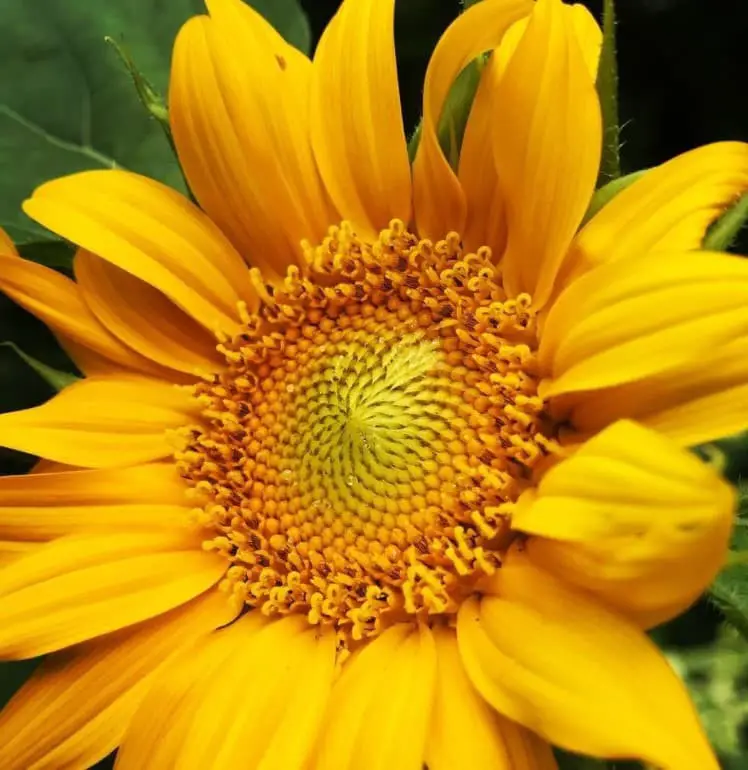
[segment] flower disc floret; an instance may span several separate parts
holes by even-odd
[[[464,254],[456,233],[437,243],[418,239],[396,220],[373,244],[360,240],[346,223],[334,228],[319,247],[306,246],[304,267],[290,270],[281,289],[259,284],[264,304],[257,315],[245,314],[245,331],[221,346],[227,369],[193,388],[203,410],[204,425],[192,427],[176,459],[200,504],[198,521],[211,532],[204,547],[223,553],[232,564],[222,585],[240,602],[270,615],[305,613],[312,624],[334,624],[343,643],[377,635],[387,623],[409,617],[453,615],[481,578],[496,571],[509,538],[508,522],[514,502],[530,482],[535,467],[555,448],[537,392],[535,320],[528,295],[507,299],[488,247]]]

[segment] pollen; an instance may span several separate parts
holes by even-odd
[[[483,578],[500,567],[514,504],[542,460],[557,450],[537,393],[536,324],[529,295],[508,299],[489,248],[466,254],[456,233],[436,243],[417,238],[396,220],[372,243],[358,238],[348,223],[333,228],[320,246],[305,245],[303,266],[291,268],[281,286],[270,287],[254,274],[263,302],[257,314],[244,313],[244,332],[218,347],[227,360],[225,370],[193,387],[204,419],[186,434],[176,460],[198,506],[195,517],[206,532],[204,547],[224,554],[230,565],[221,585],[237,602],[272,616],[301,612],[311,624],[333,625],[343,646],[375,636],[390,623],[411,617],[424,621],[454,614]]]

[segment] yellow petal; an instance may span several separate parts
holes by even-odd
[[[450,231],[463,232],[466,223],[467,205],[461,185],[439,145],[437,134],[438,122],[450,88],[461,71],[477,56],[498,46],[507,30],[514,22],[530,13],[534,4],[531,0],[484,0],[469,8],[450,25],[435,48],[427,69],[424,88],[423,117],[420,141],[413,167],[413,183],[415,218],[419,233],[426,238],[441,239]],[[480,114],[473,127],[465,130],[478,135],[467,139],[470,147],[474,147],[483,137],[484,110],[479,108]],[[470,158],[461,174],[469,176],[477,173]],[[476,196],[481,188],[470,177]]]
[[[117,467],[142,463],[172,455],[174,449],[167,438],[167,430],[181,427],[194,421],[198,406],[187,394],[171,384],[143,378],[121,376],[108,378],[88,378],[69,386],[48,402],[38,407],[0,415],[0,445],[68,464],[94,468]]]
[[[0,477],[0,506],[26,506],[87,505],[130,503],[177,504],[184,501],[185,485],[171,463],[157,463],[118,469],[92,470],[71,470],[47,469],[58,464],[39,462],[30,474]]]
[[[562,748],[607,758],[637,758],[669,770],[719,770],[685,688],[656,647],[641,630],[581,592],[576,591],[529,563],[524,553],[514,551],[496,575],[490,597],[468,599],[459,612],[457,634],[462,657],[472,683],[496,709]]]
[[[244,263],[215,225],[195,206],[177,192],[157,182],[132,173],[118,170],[101,170],[84,172],[52,181],[40,186],[24,204],[24,212],[53,231],[158,289],[210,332],[218,329],[230,335],[239,331],[237,305],[241,300],[255,308],[257,299]]]
[[[269,622],[259,613],[252,612],[233,625],[214,634],[193,652],[194,662],[184,658],[176,661],[154,684],[153,689],[135,717],[121,749],[116,768],[145,768],[175,765],[185,770],[250,768],[300,770],[304,766],[317,734],[332,685],[335,655],[335,634],[310,627],[305,618],[297,616]],[[154,708],[167,708],[168,722],[161,715],[154,720]]]
[[[0,507],[0,538],[21,541],[46,541],[65,535],[80,532],[97,532],[101,533],[132,530],[143,531],[164,529],[173,530],[190,526],[190,507],[164,504],[145,503],[137,504],[37,507]]]
[[[616,423],[583,445],[579,451],[550,470],[542,479],[532,503],[519,506],[512,523],[515,528],[534,535],[527,549],[537,564],[592,593],[648,627],[681,613],[703,592],[725,563],[736,499],[732,488],[709,466],[660,435],[629,421]]]
[[[232,644],[234,652],[228,665],[215,675],[202,694],[200,705],[194,716],[194,729],[187,738],[180,754],[180,766],[187,770],[200,770],[207,766],[220,770],[231,770],[242,765],[255,768],[301,770],[305,765],[321,725],[332,685],[335,655],[334,633],[325,632],[317,639],[317,629],[311,628],[303,617],[290,617],[267,624],[260,632],[240,623],[222,633],[235,635]],[[239,712],[235,706],[244,698]]]
[[[232,666],[247,660],[243,650],[238,652],[236,642],[241,641],[251,642],[254,635],[267,625],[267,620],[260,612],[250,612],[234,624],[215,633],[178,653],[155,677],[144,699],[131,720],[116,757],[116,770],[147,770],[177,766],[186,740],[195,729],[204,730],[227,728],[226,724],[212,720],[206,725],[197,725],[195,718],[203,700],[204,693],[210,688],[214,677],[219,676],[224,669],[233,670]],[[249,699],[246,692],[240,701],[242,708]]]
[[[36,543],[13,541],[8,541],[0,540],[0,569],[4,566],[19,557],[27,553],[36,547]]]
[[[465,248],[474,250],[483,245],[491,246],[495,260],[500,258],[506,245],[507,229],[505,206],[499,182],[496,164],[486,160],[486,148],[491,147],[497,119],[495,112],[502,109],[496,101],[498,82],[526,30],[529,16],[514,23],[504,36],[499,47],[486,65],[470,111],[459,157],[458,177],[467,202],[467,216],[463,232]],[[590,76],[594,80],[596,76],[602,38],[601,30],[588,10],[580,5],[563,5],[564,11],[569,14]]]
[[[463,767],[473,770],[555,770],[556,764],[549,746],[531,736],[529,732],[499,715],[474,688],[467,676],[460,655],[454,630],[437,626],[433,631],[437,653],[437,675],[432,717],[426,746],[425,763],[430,770],[452,770]]]
[[[748,187],[748,144],[737,142],[722,142],[701,147],[685,153],[649,171],[605,205],[578,234],[564,268],[567,282],[597,265],[652,251],[687,251],[700,248],[708,225],[721,215]]]
[[[17,257],[2,255],[0,259],[0,289],[22,307],[45,323],[55,333],[79,366],[82,359],[74,353],[81,350],[84,360],[87,350],[114,364],[121,369],[128,369],[160,377],[164,370],[125,345],[104,328],[85,304],[78,287],[73,281],[52,269]],[[85,364],[80,367],[87,372]]]
[[[68,472],[56,472],[0,477],[0,539],[19,542],[44,541],[81,531],[100,532],[121,529],[172,529],[189,526],[190,518],[185,486],[172,465],[151,464],[129,468]]]
[[[326,187],[343,218],[350,221],[359,235],[373,237],[395,217],[409,223],[411,216],[411,178],[399,96],[393,34],[394,0],[345,0],[322,35],[314,56],[311,99],[311,135],[315,158]]]
[[[498,59],[494,54],[484,68],[466,126],[459,158],[458,176],[467,206],[464,224],[461,231],[465,248],[473,251],[485,245],[491,248],[494,259],[498,260],[503,253],[506,244],[507,234],[505,205],[500,188],[495,163],[486,160],[486,148],[490,148],[495,127],[494,120],[494,100],[497,77]]]
[[[80,249],[73,260],[75,276],[86,304],[106,328],[131,348],[150,360],[177,371],[193,374],[197,371],[214,372],[222,367],[223,357],[216,351],[216,337],[202,327],[157,290],[129,273],[102,259]]]
[[[122,366],[73,341],[64,334],[56,333],[56,337],[60,345],[80,371],[87,376],[94,377],[121,374],[125,371]],[[177,382],[182,377],[176,373],[149,362],[149,369],[138,373],[148,374]]]
[[[207,595],[150,621],[84,644],[47,658],[0,714],[0,765],[6,770],[53,770],[89,767],[109,753],[118,745],[131,718],[153,677],[179,650],[234,617],[229,604],[220,593],[212,591]]]
[[[748,262],[734,256],[705,252],[661,253],[633,257],[602,265],[576,281],[563,292],[548,314],[541,337],[540,362],[551,378],[543,384],[542,392],[544,397],[617,385],[665,373],[696,362],[715,348],[748,333]]]
[[[330,204],[314,161],[308,121],[312,63],[282,38],[261,15],[241,0],[212,0],[208,3],[211,18],[199,17],[188,22],[179,33],[175,46],[170,87],[170,118],[180,159],[190,185],[203,207],[251,264],[261,269],[266,279],[282,277],[288,264],[300,263],[302,238],[319,241],[338,218]]]
[[[424,758],[434,693],[437,662],[435,643],[430,629],[423,625],[417,630],[405,625],[395,625],[367,644],[347,662],[333,690],[330,709],[319,745],[315,751],[314,769],[323,770],[420,770]]]
[[[549,298],[557,271],[588,206],[598,173],[601,145],[601,121],[598,97],[577,34],[576,14],[565,12],[561,0],[539,0],[522,37],[495,89],[494,158],[507,213],[508,240],[503,262],[506,287],[513,296],[526,291],[533,296],[535,306],[542,306]]]
[[[564,5],[564,9],[570,16],[574,32],[590,77],[593,81],[597,80],[599,61],[602,47],[603,37],[602,31],[594,17],[584,5],[580,4]]]
[[[592,435],[618,419],[631,418],[667,436],[682,446],[692,446],[721,438],[748,429],[748,338],[735,340],[706,353],[694,362],[661,375],[590,393],[572,394],[560,400],[560,408],[579,436]]]
[[[548,742],[531,731],[510,720],[502,719],[502,731],[509,757],[511,770],[559,770],[553,750]]]
[[[437,654],[437,674],[433,710],[424,760],[430,770],[450,770],[461,766],[482,770],[513,770],[501,731],[501,718],[476,691],[467,677],[457,647],[457,642],[454,630],[440,627],[433,630]]]
[[[0,573],[0,656],[12,659],[33,657],[66,647],[134,624],[165,612],[188,601],[206,590],[220,579],[226,567],[225,558],[201,550],[200,539],[194,533],[176,532],[136,532],[69,535],[37,548],[7,565]]]
[[[18,256],[18,253],[12,240],[5,230],[0,226],[0,251],[1,255]]]

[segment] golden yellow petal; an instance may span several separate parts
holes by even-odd
[[[720,142],[692,150],[646,172],[643,176],[617,195],[584,226],[576,238],[563,270],[565,284],[597,265],[650,252],[666,251],[674,252],[695,250],[701,246],[707,227],[748,189],[748,144],[737,142]]]
[[[319,241],[339,217],[330,204],[314,160],[310,135],[310,99],[312,63],[282,38],[259,13],[240,0],[212,0],[208,4],[211,16],[192,19],[182,29],[175,44],[170,87],[170,117],[179,156],[191,187],[203,207],[249,263],[261,269],[266,279],[280,280],[288,265],[301,263],[301,240]]]
[[[531,293],[535,306],[542,306],[551,294],[557,272],[588,206],[598,173],[602,132],[600,109],[595,87],[577,35],[576,14],[565,12],[562,0],[538,0],[526,29],[495,88],[493,147],[499,182],[506,207],[508,240],[503,260],[505,283],[510,294]]]
[[[37,544],[31,542],[10,540],[0,540],[0,568],[8,564],[12,561],[37,547]]]
[[[417,631],[406,625],[394,625],[367,644],[348,661],[333,690],[330,708],[319,744],[315,752],[313,767],[317,770],[386,770],[390,768],[420,768],[424,757],[433,700],[437,662],[435,645],[431,631],[425,625]]]
[[[549,378],[541,388],[542,396],[548,397],[609,387],[663,374],[701,361],[716,348],[748,332],[748,261],[729,255],[705,252],[661,253],[640,255],[604,264],[577,280],[564,291],[549,312],[541,335],[540,362]]]
[[[524,553],[514,551],[497,573],[489,597],[468,599],[459,612],[457,633],[461,654],[472,683],[496,709],[562,748],[607,758],[637,758],[659,767],[683,770],[718,770],[718,765],[684,687],[659,650],[640,629],[580,591],[572,589],[531,564]]]
[[[202,327],[158,290],[115,265],[80,249],[74,259],[75,277],[86,304],[106,328],[128,346],[145,357],[177,372],[193,374],[197,371],[213,373],[222,367],[222,356],[217,352],[215,336]]]
[[[477,56],[498,46],[505,33],[514,22],[530,13],[534,4],[531,0],[485,0],[468,8],[446,31],[435,48],[427,69],[424,88],[423,118],[420,141],[413,167],[413,187],[416,224],[420,235],[434,239],[443,238],[449,231],[464,232],[467,213],[467,205],[461,185],[439,145],[437,134],[438,122],[450,88],[461,71]],[[470,132],[483,133],[475,126]],[[477,119],[478,127],[484,121]]]
[[[207,216],[180,194],[164,185],[133,173],[117,170],[84,172],[52,181],[40,186],[23,206],[26,213],[53,231],[158,289],[210,332],[219,330],[231,335],[239,330],[237,303],[243,301],[253,308],[257,306],[257,298],[246,267],[238,254]]]
[[[559,400],[558,409],[573,426],[578,437],[592,435],[618,419],[631,418],[667,436],[682,446],[692,446],[721,438],[748,429],[748,338],[741,338],[717,347],[684,366],[658,375],[619,386],[592,392],[572,394]]]
[[[491,146],[493,133],[495,129],[494,103],[498,61],[494,54],[485,66],[467,122],[459,159],[458,177],[467,207],[462,231],[465,248],[473,251],[482,246],[489,246],[496,261],[500,258],[506,245],[507,231],[505,204],[499,184],[496,165],[485,155]]]
[[[472,770],[525,770],[525,765],[511,763],[502,731],[502,723],[506,721],[496,713],[475,689],[468,678],[461,660],[454,630],[446,627],[438,627],[433,630],[437,654],[437,674],[431,721],[427,739],[424,760],[430,770],[452,770],[459,767],[468,767]]]
[[[0,656],[10,659],[34,657],[82,642],[151,618],[187,602],[214,585],[225,571],[227,561],[222,557],[202,550],[198,536],[178,530],[170,532],[137,532],[69,535],[39,547],[14,560],[0,571]]]
[[[121,529],[172,529],[189,526],[190,518],[185,486],[172,464],[153,464],[128,468],[37,473],[0,477],[0,539],[19,543],[44,541],[81,531],[98,532]]]
[[[116,469],[94,470],[61,470],[59,465],[41,460],[29,474],[0,477],[0,506],[30,506],[81,505],[132,503],[176,504],[184,501],[185,484],[171,463],[156,463]]]
[[[393,36],[394,0],[345,0],[322,35],[314,56],[311,102],[311,135],[315,158],[326,187],[342,217],[351,222],[359,235],[375,237],[394,217],[408,223],[411,217],[411,177],[400,103]]]
[[[548,742],[531,731],[510,720],[503,718],[502,723],[502,732],[510,760],[511,770],[560,770],[553,751]]]
[[[210,690],[214,677],[222,678],[226,672],[233,673],[233,662],[241,664],[247,661],[245,650],[236,649],[240,642],[252,643],[254,634],[267,625],[267,620],[260,612],[252,612],[244,616],[234,624],[219,630],[176,654],[165,668],[157,673],[144,699],[131,720],[118,751],[115,766],[117,770],[143,770],[147,768],[162,768],[177,767],[180,760],[191,761],[183,752],[186,740],[198,730],[201,735],[231,727],[237,704],[234,704],[234,713],[222,711],[220,721],[217,714],[205,725],[196,725],[196,717],[206,692]],[[242,707],[251,700],[246,691],[239,700]]]
[[[52,399],[41,406],[0,415],[0,445],[72,465],[96,468],[134,465],[166,457],[173,453],[173,446],[168,439],[167,430],[182,427],[194,421],[199,407],[189,395],[171,384],[149,379],[123,375],[119,377],[86,378],[66,388]]]
[[[526,30],[529,17],[524,17],[512,25],[501,40],[500,45],[486,65],[470,111],[459,157],[458,176],[467,204],[467,215],[462,233],[465,246],[473,250],[483,245],[490,245],[495,259],[500,259],[506,245],[507,233],[506,211],[498,176],[498,168],[486,154],[486,148],[491,147],[497,120],[503,119],[501,106],[498,102],[498,83]],[[563,5],[564,10],[569,16],[591,78],[595,80],[602,39],[601,30],[587,9],[580,5]]]
[[[177,704],[167,725],[162,725],[176,765],[185,770],[199,770],[208,767],[218,770],[232,770],[237,767],[302,769],[305,765],[319,729],[332,684],[335,655],[335,634],[310,627],[304,617],[295,616],[269,622],[259,613],[251,613],[228,628],[218,631],[194,652],[204,661],[207,675],[202,671],[191,684],[184,682],[180,661],[157,682],[148,700],[152,703],[159,695],[173,699],[172,688],[177,690]],[[152,726],[143,724],[138,713],[124,742],[122,753],[122,767],[153,766],[148,743],[157,738]],[[182,737],[182,745],[178,747],[170,734],[173,730]],[[152,711],[147,713],[148,703],[143,703],[143,716],[152,721]]]
[[[85,372],[91,373],[87,364],[92,363],[92,355],[97,357],[100,373],[103,362],[108,362],[109,369],[135,371],[154,376],[163,376],[169,372],[145,358],[122,343],[105,328],[91,312],[83,300],[79,287],[71,280],[55,270],[14,256],[1,255],[0,260],[0,289],[22,307],[45,323],[54,332],[73,359]]]
[[[4,256],[18,256],[18,253],[12,240],[5,230],[0,226],[0,252]]]
[[[112,751],[119,743],[132,716],[157,672],[181,649],[231,619],[234,614],[225,598],[217,592],[212,592],[154,619],[51,656],[44,661],[0,714],[0,765],[6,770],[56,770],[60,768],[89,767]]]
[[[585,64],[593,81],[597,79],[599,61],[602,47],[603,37],[601,28],[589,10],[583,4],[574,4],[572,5],[564,5],[564,9],[570,16],[577,41],[580,47]]]
[[[657,433],[625,420],[614,424],[583,445],[574,455],[555,466],[543,478],[531,503],[518,507],[511,526],[533,535],[527,547],[531,558],[544,568],[594,594],[638,622],[651,626],[681,613],[707,588],[726,560],[735,504],[735,492],[712,468]]]
[[[47,541],[64,535],[82,532],[114,533],[120,531],[175,530],[190,527],[189,506],[142,503],[137,504],[37,507],[0,507],[0,538],[19,541]]]

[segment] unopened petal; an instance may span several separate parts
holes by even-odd
[[[555,466],[544,476],[531,503],[518,506],[512,526],[533,536],[527,546],[531,558],[544,568],[594,594],[643,625],[650,626],[679,614],[697,599],[723,566],[727,553],[735,505],[735,493],[711,467],[657,433],[625,420],[613,425],[584,444],[574,455]]]
[[[458,642],[471,682],[496,709],[562,748],[606,758],[635,758],[669,770],[718,770],[718,765],[685,688],[658,649],[642,631],[583,592],[568,587],[554,577],[533,566],[520,551],[513,552],[497,574],[489,596],[467,600],[458,617]]]

